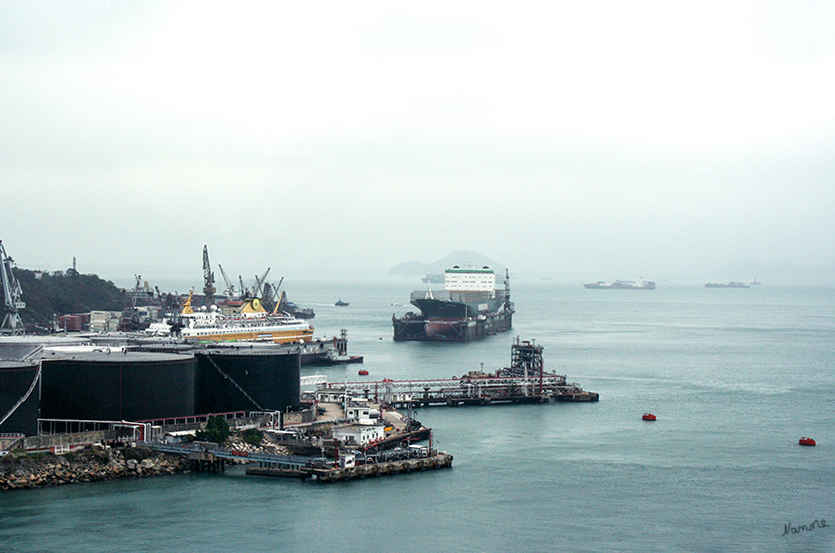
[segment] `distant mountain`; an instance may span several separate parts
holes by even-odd
[[[429,263],[418,262],[414,261],[401,263],[391,268],[387,273],[391,275],[407,275],[424,276],[428,274],[443,274],[445,270],[456,265],[462,266],[469,265],[480,267],[487,265],[492,268],[497,274],[504,273],[505,268],[483,255],[478,253],[466,251],[458,251],[448,255],[443,258],[433,262]]]

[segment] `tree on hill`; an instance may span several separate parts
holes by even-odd
[[[121,311],[124,307],[126,299],[125,293],[111,282],[103,280],[96,275],[86,275],[75,272],[69,273],[38,273],[28,270],[15,268],[14,275],[21,285],[22,299],[27,305],[20,313],[25,326],[48,326],[56,315],[85,313],[96,310],[113,311]]]

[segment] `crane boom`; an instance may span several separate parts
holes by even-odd
[[[230,280],[220,264],[219,263],[219,268],[221,272],[224,281],[226,285],[226,290],[224,291],[227,296],[233,297],[237,297],[236,289]]]
[[[254,297],[259,297],[262,293],[262,287],[269,273],[270,269],[269,266],[264,275],[259,279],[256,274],[256,285],[253,294]]]
[[[208,298],[214,295],[216,289],[214,285],[214,275],[211,270],[207,246],[204,244],[203,257],[204,283],[203,293]]]
[[[285,292],[282,291],[272,313],[277,314],[281,312],[281,306],[286,300],[286,296]]]
[[[277,284],[274,289],[273,294],[272,300],[275,301],[276,298],[283,282],[284,277],[282,276]]]

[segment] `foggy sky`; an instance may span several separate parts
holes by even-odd
[[[22,268],[66,269],[76,256],[80,271],[116,280],[140,272],[146,280],[192,275],[199,283],[203,247],[232,274],[255,275],[272,266],[273,275],[381,274],[403,261],[432,262],[456,250],[478,251],[520,275],[612,280],[616,278],[685,279],[741,262],[832,268],[835,243],[835,4],[824,2],[567,2],[548,7],[545,3],[423,2],[216,3],[214,2],[0,2],[0,85],[2,216],[0,240]],[[760,275],[728,274],[731,280]]]

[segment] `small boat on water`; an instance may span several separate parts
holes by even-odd
[[[644,413],[642,416],[642,420],[647,421],[655,421],[657,417],[653,414],[649,413]]]
[[[368,370],[362,369],[358,371],[358,374],[362,376],[366,376],[369,374]]]
[[[799,445],[808,446],[815,446],[817,442],[813,439],[808,437],[803,436],[805,437],[801,437],[799,441]]]
[[[335,304],[335,306],[347,306],[350,304],[347,302],[343,302],[340,298]]]

